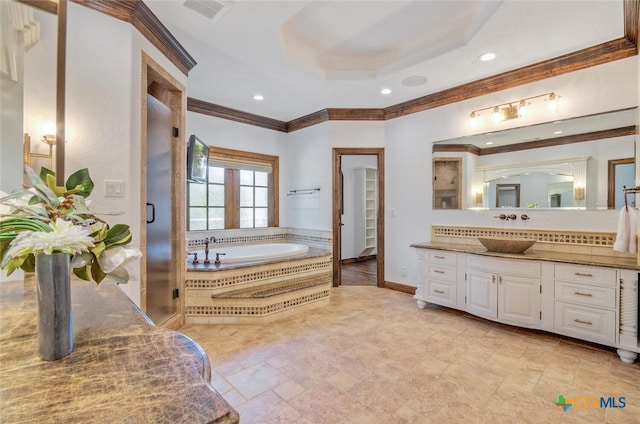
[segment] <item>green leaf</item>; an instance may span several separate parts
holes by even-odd
[[[132,238],[128,225],[122,224],[117,224],[110,228],[104,241],[106,247],[118,244],[124,245],[130,242]]]
[[[91,265],[91,274],[92,278],[95,282],[99,284],[106,276],[106,275],[102,270],[99,265],[97,260],[94,260]]]
[[[45,167],[41,167],[39,175],[39,178],[43,181],[47,181],[47,175],[51,175],[55,177],[55,172]]]
[[[73,271],[76,276],[86,281],[90,281],[91,280],[89,271],[90,267],[91,266],[84,266],[82,267],[74,268]]]
[[[59,203],[58,199],[54,192],[36,175],[32,168],[26,165],[25,166],[25,170],[28,177],[39,198],[45,203],[50,205],[54,209],[58,207]]]
[[[86,198],[90,195],[94,187],[94,184],[89,175],[89,171],[86,167],[75,172],[69,176],[65,184],[66,189],[69,191],[80,189],[81,191],[75,193]]]
[[[29,254],[25,259],[23,263],[22,264],[21,269],[26,272],[35,272],[35,255],[31,254]]]

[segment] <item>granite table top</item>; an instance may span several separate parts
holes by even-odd
[[[488,256],[519,259],[540,260],[556,262],[617,268],[622,269],[640,270],[635,258],[595,255],[549,251],[533,250],[529,250],[521,254],[514,254],[490,252],[483,246],[479,246],[464,244],[437,242],[422,242],[409,245],[415,248],[442,250],[475,254]]]
[[[42,361],[37,352],[35,287],[33,274],[28,274],[24,281],[3,282],[0,286],[0,422],[13,423],[116,423],[158,423],[162,422],[217,423],[238,423],[239,418],[236,412],[209,384],[210,369],[207,356],[197,343],[181,333],[153,325],[142,311],[112,282],[106,280],[99,284],[78,280],[72,280],[72,302],[74,349],[70,355],[55,361]]]

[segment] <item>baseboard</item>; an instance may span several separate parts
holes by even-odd
[[[393,282],[387,281],[385,281],[385,288],[405,293],[412,295],[415,295],[416,287],[411,286]]]

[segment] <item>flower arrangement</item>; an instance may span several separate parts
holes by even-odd
[[[31,273],[35,270],[35,254],[43,254],[66,253],[72,255],[71,266],[75,275],[82,279],[99,283],[106,277],[118,283],[126,283],[129,279],[129,274],[126,268],[127,264],[141,256],[138,249],[126,246],[132,238],[128,225],[117,224],[112,227],[95,215],[115,215],[114,213],[90,211],[85,200],[93,190],[94,184],[86,168],[78,170],[68,177],[64,187],[55,186],[55,172],[42,167],[39,176],[29,167],[25,165],[26,175],[33,188],[18,191],[0,198],[0,268],[5,269],[8,275],[18,268]]]

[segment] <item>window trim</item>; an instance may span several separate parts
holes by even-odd
[[[209,161],[228,161],[237,163],[258,164],[263,164],[270,167],[271,171],[268,175],[269,192],[268,197],[268,220],[267,227],[279,227],[279,157],[277,156],[245,151],[209,146]],[[225,190],[225,229],[240,229],[239,202],[239,192],[240,184],[238,171],[228,168],[225,171],[225,186],[229,185]]]

